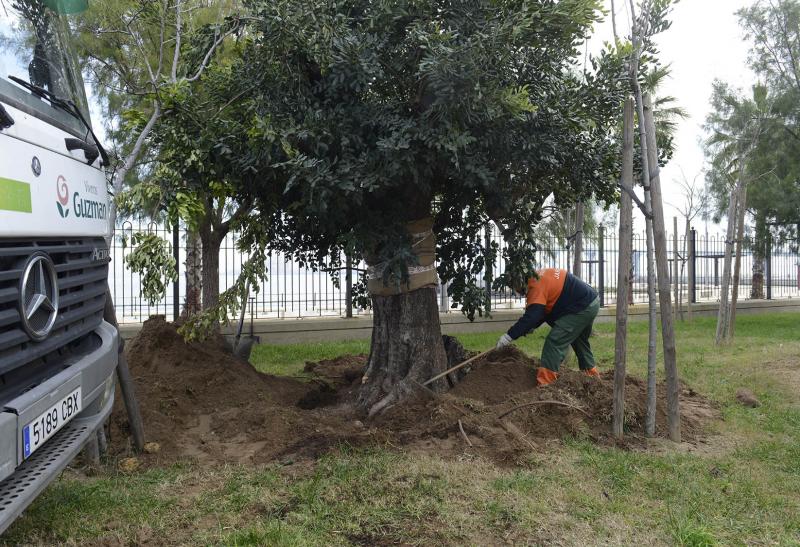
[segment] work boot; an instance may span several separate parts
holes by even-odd
[[[554,382],[558,377],[558,373],[554,371],[548,369],[544,367],[539,367],[537,370],[537,386],[542,387],[550,384]]]
[[[583,371],[585,375],[592,377],[599,378],[600,376],[599,369],[598,371],[597,367],[591,367],[593,368],[589,369]]]

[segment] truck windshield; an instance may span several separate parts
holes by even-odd
[[[78,119],[68,113],[54,107],[45,99],[11,81],[10,76],[16,77],[48,91],[61,99],[72,101],[83,112],[85,119],[89,119],[85,90],[74,52],[70,46],[70,29],[64,13],[64,6],[73,7],[78,3],[73,0],[69,6],[62,0],[0,0],[0,100],[81,137],[87,130]]]

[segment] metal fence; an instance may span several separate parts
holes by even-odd
[[[154,314],[162,314],[172,318],[185,300],[185,281],[183,266],[186,259],[184,230],[175,230],[151,223],[127,221],[120,226],[112,246],[112,262],[109,278],[120,322],[139,322]],[[348,308],[346,274],[342,272],[340,285],[336,286],[328,273],[304,268],[277,252],[269,256],[267,281],[262,284],[260,292],[251,295],[248,314],[256,318],[298,318],[360,314],[366,311]],[[724,236],[702,235],[691,229],[688,243],[685,234],[678,234],[668,233],[668,258],[670,262],[670,283],[679,288],[682,302],[718,301],[720,293],[725,242]],[[800,255],[787,245],[772,240],[763,251],[763,280],[753,292],[753,266],[755,254],[752,241],[746,240],[742,260],[738,299],[743,300],[758,296],[760,284],[762,296],[768,299],[800,298]],[[142,296],[139,276],[127,269],[124,258],[132,252],[131,235],[137,231],[147,231],[159,235],[171,246],[179,265],[179,279],[157,305],[149,305]],[[582,278],[598,290],[602,305],[616,304],[618,257],[618,236],[601,228],[596,235],[583,237]],[[238,234],[230,233],[220,248],[220,291],[234,284],[249,254],[237,248]],[[632,303],[647,303],[645,234],[635,234],[633,240],[633,260]],[[525,301],[508,290],[493,291],[487,287],[493,278],[503,273],[503,263],[494,263],[476,277],[476,281],[490,292],[492,309],[521,308]],[[554,238],[544,241],[537,253],[538,267],[557,267],[571,270],[575,250]],[[446,288],[438,287],[442,312],[459,312],[451,309]],[[364,264],[354,264],[352,270],[352,282],[358,282],[363,274]],[[502,248],[506,243],[496,234],[489,230],[488,237]],[[677,277],[673,266],[677,259]]]

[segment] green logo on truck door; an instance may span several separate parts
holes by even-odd
[[[24,182],[0,177],[0,210],[13,211],[13,212],[32,213],[32,203],[31,198],[30,185]]]

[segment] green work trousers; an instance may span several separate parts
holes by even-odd
[[[599,299],[597,298],[586,308],[580,312],[566,315],[560,318],[553,324],[550,332],[546,338],[542,351],[541,361],[544,367],[557,372],[565,356],[567,348],[571,345],[577,357],[580,370],[589,370],[595,366],[595,360],[590,345],[589,340],[592,330],[593,323],[599,311]]]

